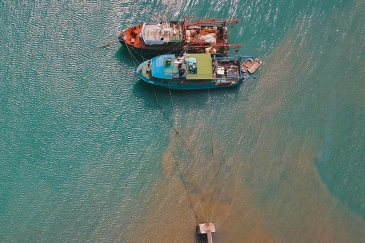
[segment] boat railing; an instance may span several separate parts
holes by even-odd
[[[218,78],[212,78],[213,81],[224,80],[224,81],[237,80],[237,79],[242,80],[246,78],[242,76],[240,77],[232,77]]]

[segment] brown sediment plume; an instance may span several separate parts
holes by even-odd
[[[317,133],[318,128],[297,125],[292,122],[289,110],[293,110],[292,103],[303,90],[300,86],[305,72],[316,66],[312,59],[312,54],[305,55],[312,47],[300,47],[296,40],[301,35],[296,28],[282,42],[265,61],[264,67],[261,71],[256,88],[251,92],[249,101],[244,104],[243,111],[237,113],[234,119],[238,121],[222,132],[229,138],[237,138],[224,141],[224,147],[232,153],[225,152],[220,175],[214,179],[222,153],[215,144],[223,144],[218,133],[215,141],[204,141],[207,135],[188,125],[182,130],[189,147],[185,148],[179,137],[172,133],[170,139],[170,143],[163,156],[162,163],[163,176],[156,180],[151,191],[144,199],[148,202],[145,215],[139,217],[138,224],[129,228],[131,233],[129,242],[149,241],[154,242],[195,242],[195,224],[207,219],[215,224],[217,232],[213,234],[214,242],[236,243],[245,242],[362,242],[365,237],[365,224],[363,220],[331,195],[319,176],[315,163],[320,153],[320,139]],[[214,160],[206,147],[211,142],[216,154]],[[298,118],[305,122],[314,119],[304,114]],[[184,178],[193,208],[179,174]],[[301,65],[295,64],[296,55],[301,57]],[[183,148],[189,151],[189,156],[181,156]],[[318,111],[327,105],[324,99]],[[210,186],[216,181],[215,189]],[[353,103],[362,103],[353,99]],[[176,163],[181,167],[179,172]],[[214,131],[220,133],[219,128]]]
[[[166,150],[163,154],[161,163],[162,163],[163,174],[167,177],[172,176],[174,171],[175,171],[176,167],[176,163],[173,153],[174,152],[170,150]]]
[[[318,152],[312,144],[298,142],[300,143],[289,145],[284,156],[281,160],[272,159],[271,153],[277,148],[269,142],[263,142],[258,151],[268,151],[270,152],[260,156],[260,160],[261,166],[267,168],[267,176],[246,176],[246,182],[248,187],[255,188],[258,184],[261,189],[254,192],[253,199],[256,206],[265,217],[264,223],[266,231],[271,233],[280,242],[348,242],[355,238],[347,233],[352,231],[351,227],[357,225],[357,232],[360,233],[363,226],[362,222],[357,218],[348,210],[338,203],[336,199],[332,198],[324,185],[321,181],[313,162]],[[249,174],[255,174],[255,169],[247,171]],[[249,160],[258,160],[253,157]]]
[[[215,224],[217,231],[213,236],[216,242],[248,242],[358,242],[364,234],[364,223],[355,215],[329,194],[326,187],[322,182],[313,163],[319,152],[316,139],[297,136],[288,131],[283,131],[281,124],[270,124],[271,129],[265,129],[257,143],[251,148],[255,151],[246,153],[238,148],[233,149],[238,152],[234,154],[225,154],[219,177],[213,178],[217,171],[218,158],[206,160],[209,156],[203,156],[193,157],[192,161],[186,161],[179,169],[177,164],[184,162],[178,160],[176,155],[180,143],[177,136],[172,132],[169,146],[164,153],[162,162],[163,174],[154,184],[154,186],[144,200],[148,201],[146,212],[130,230],[130,242],[136,242],[148,240],[152,242],[195,242],[195,225],[207,219]],[[193,154],[197,154],[202,148],[196,145],[200,142],[194,141],[193,146],[189,145],[188,150]],[[179,173],[183,176],[189,196],[187,194]],[[210,185],[214,184],[217,179],[217,186],[213,189]],[[186,137],[193,137],[193,134],[185,134]],[[282,141],[277,143],[272,141]]]
[[[265,231],[278,242],[361,242],[365,235],[365,225],[363,220],[331,195],[322,181],[315,165],[316,160],[320,153],[320,137],[315,133],[319,129],[304,125],[299,127],[294,127],[288,110],[293,110],[289,101],[295,101],[295,94],[301,93],[299,87],[293,86],[294,76],[281,68],[293,65],[293,56],[301,56],[303,63],[310,63],[305,59],[310,59],[311,55],[303,55],[297,51],[298,47],[293,40],[297,33],[291,33],[266,61],[266,70],[261,77],[256,90],[252,92],[253,99],[246,109],[246,122],[257,136],[257,139],[252,147],[246,146],[247,155],[243,155],[243,160],[250,164],[243,174],[245,187],[250,189],[251,200],[255,207],[264,217],[263,223]],[[312,118],[303,114],[300,119],[310,122]],[[309,70],[310,66],[298,65],[305,70]],[[280,68],[275,60],[280,60]]]
[[[224,158],[217,155],[209,160],[205,160],[208,155],[196,158],[187,165],[177,166],[182,162],[177,160],[174,154],[175,146],[180,143],[172,132],[169,148],[164,152],[162,164],[164,174],[155,182],[154,186],[145,199],[148,203],[144,217],[139,216],[138,225],[134,225],[130,232],[137,232],[130,235],[132,242],[138,242],[147,239],[151,242],[195,242],[195,224],[210,221],[216,225],[217,231],[212,237],[219,242],[237,242],[237,239],[242,239],[248,242],[275,242],[263,227],[264,214],[258,211],[250,199],[249,190],[245,188],[242,175],[230,166],[237,164],[247,165],[241,158],[228,156]],[[189,151],[194,154],[201,149],[194,141],[193,145],[189,145]],[[143,227],[143,233],[139,232],[139,227]],[[222,158],[225,162],[219,167]],[[219,154],[219,150],[213,153]],[[218,175],[218,169],[222,169]]]
[[[163,176],[158,179],[145,199],[148,203],[145,215],[139,217],[139,224],[130,229],[132,242],[143,241],[148,238],[150,242],[195,242],[195,224],[208,220],[215,224],[217,231],[213,236],[216,242],[237,242],[238,238],[241,242],[356,242],[364,236],[364,222],[330,195],[318,174],[314,162],[319,153],[318,142],[315,138],[297,136],[274,120],[268,125],[256,126],[257,119],[249,121],[251,128],[264,128],[249,154],[238,147],[246,144],[231,145],[236,153],[232,154],[226,153],[222,159],[218,154],[213,157],[199,154],[201,150],[200,141],[194,133],[184,133],[185,137],[195,138],[186,150],[194,155],[188,160],[179,160],[179,151],[182,147],[178,137],[172,132],[169,146],[164,153],[162,161]],[[214,178],[221,159],[224,160],[219,177]],[[217,183],[216,187],[212,188],[215,179]],[[143,233],[139,232],[139,227],[143,227]],[[213,141],[213,147],[219,142]],[[222,153],[214,149],[216,154]],[[180,178],[184,178],[185,186]]]

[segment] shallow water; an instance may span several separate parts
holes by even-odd
[[[311,1],[307,3],[299,1],[191,1],[141,1],[137,3],[130,1],[104,3],[73,1],[63,3],[53,2],[1,2],[1,25],[0,59],[1,89],[0,223],[0,242],[142,242],[195,242],[195,224],[212,219],[218,231],[213,235],[215,242],[362,242],[365,233],[365,182],[362,174],[364,157],[364,110],[365,106],[363,76],[365,20],[363,15],[365,4],[361,1]],[[230,42],[244,44],[238,54],[259,56],[264,62],[255,79],[236,89],[182,92],[159,89],[140,82],[134,74],[136,64],[125,49],[116,43],[106,48],[97,48],[115,39],[120,30],[139,22],[183,17],[185,15],[240,18],[241,22],[230,31]],[[170,126],[171,121],[179,134]]]

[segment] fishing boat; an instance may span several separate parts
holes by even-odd
[[[228,55],[230,47],[239,49],[241,44],[229,44],[228,35],[228,25],[232,27],[240,21],[236,19],[198,18],[194,18],[185,16],[183,20],[179,21],[149,23],[145,23],[132,26],[121,32],[118,38],[119,42],[133,51],[141,55],[157,55],[171,53],[181,53],[182,51],[186,51],[190,53],[207,53],[221,55]]]
[[[241,56],[229,57],[218,57],[205,53],[185,53],[180,56],[176,54],[167,54],[158,56],[144,62],[139,65],[136,71],[138,76],[144,81],[150,84],[173,89],[189,90],[204,89],[239,86],[246,80],[255,77],[241,71]]]

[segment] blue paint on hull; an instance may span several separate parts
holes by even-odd
[[[236,78],[226,79],[218,78],[204,79],[200,80],[179,78],[157,78],[151,73],[154,69],[151,65],[155,64],[154,60],[160,57],[156,57],[152,59],[144,62],[139,65],[136,70],[137,76],[145,82],[149,84],[166,88],[178,90],[194,90],[211,89],[222,88],[235,87],[239,86],[247,80],[256,78],[255,76],[251,76],[241,73],[241,76]],[[150,71],[146,72],[147,68]],[[159,56],[161,57],[165,55]],[[233,81],[236,80],[236,82]]]
[[[240,86],[246,80],[244,80],[232,85],[217,85],[213,83],[213,80],[211,83],[199,84],[191,84],[185,83],[176,84],[178,83],[173,83],[169,80],[160,81],[147,79],[146,77],[141,74],[139,74],[140,79],[149,84],[167,88],[179,90],[194,90],[205,89],[224,88]]]

